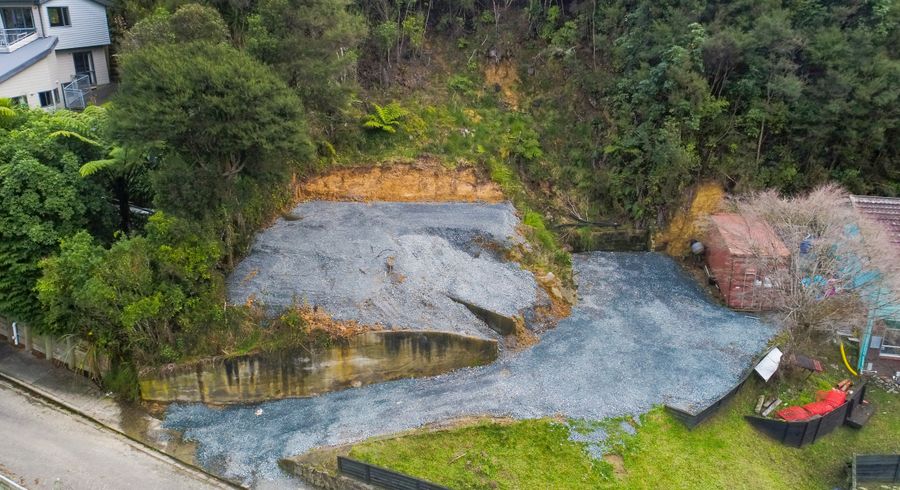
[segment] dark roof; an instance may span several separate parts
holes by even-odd
[[[112,6],[112,2],[108,0],[89,0],[102,5],[106,7],[110,7]],[[34,3],[38,5],[41,5],[46,3],[51,0],[35,0]]]
[[[892,242],[900,248],[900,198],[896,198],[873,196],[864,196],[852,195],[850,199],[854,207],[868,217],[882,224],[889,235]]]
[[[51,52],[58,42],[58,38],[54,36],[43,38],[39,38],[16,50],[10,53],[0,53],[0,83],[4,82],[44,58]]]

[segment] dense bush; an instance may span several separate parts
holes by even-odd
[[[60,239],[81,229],[89,228],[102,238],[109,234],[113,210],[103,203],[107,195],[102,188],[81,178],[78,171],[83,163],[98,156],[98,150],[91,140],[98,131],[95,109],[78,114],[65,111],[53,113],[23,109],[15,109],[0,132],[0,314],[19,321],[40,321],[39,303],[32,289],[40,273],[37,263],[41,258],[54,252]]]
[[[222,323],[223,276],[215,269],[222,253],[222,245],[192,223],[158,213],[150,218],[142,236],[120,238],[108,249],[98,244],[84,231],[62,241],[59,254],[41,261],[43,276],[38,282],[37,289],[45,314],[44,326],[55,335],[73,334],[90,341],[105,351],[142,362],[173,361],[192,351],[197,340]]]

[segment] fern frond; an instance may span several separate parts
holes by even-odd
[[[84,178],[116,165],[121,160],[113,159],[102,159],[87,162],[80,167],[79,174]]]
[[[395,102],[393,102],[385,106],[377,104],[373,104],[374,112],[366,117],[363,127],[370,129],[379,129],[389,133],[396,133],[398,128],[401,127],[401,120],[408,115],[408,111]]]
[[[85,137],[78,133],[72,131],[64,130],[59,130],[52,133],[50,133],[49,137],[54,138],[62,137],[69,138],[74,138],[79,140],[85,143],[95,146],[102,146],[101,143],[95,140]]]

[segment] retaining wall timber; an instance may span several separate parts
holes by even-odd
[[[396,379],[436,375],[460,368],[488,364],[497,358],[499,350],[497,341],[444,332],[426,331],[377,331],[360,334],[339,345],[328,348],[302,349],[205,360],[183,364],[174,364],[141,370],[139,380],[142,398],[146,400],[169,402],[201,402],[211,404],[231,404],[307,396]]]

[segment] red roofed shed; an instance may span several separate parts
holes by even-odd
[[[734,309],[758,311],[772,309],[774,305],[772,277],[778,268],[788,267],[790,256],[790,252],[768,224],[763,221],[752,219],[736,214],[718,214],[711,216],[711,225],[708,233],[706,246],[709,269],[716,280],[727,304]]]

